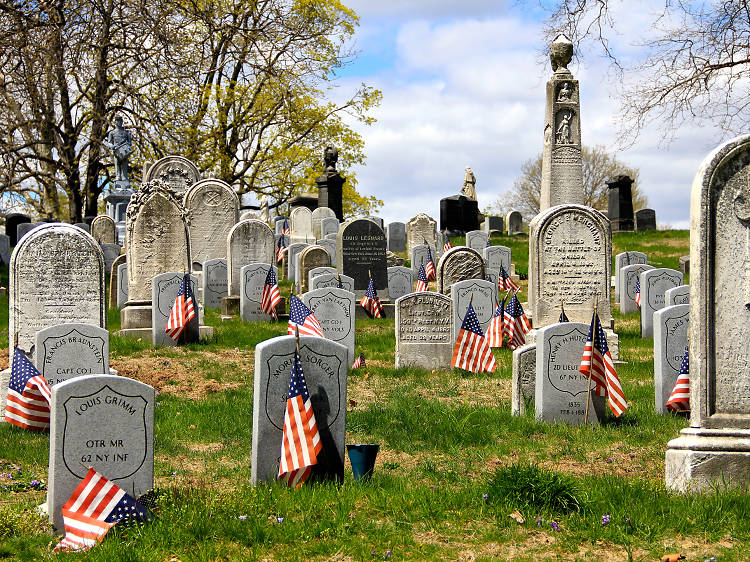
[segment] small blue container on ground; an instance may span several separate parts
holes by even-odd
[[[347,446],[347,450],[355,480],[367,480],[371,477],[379,449],[379,444],[352,444]]]

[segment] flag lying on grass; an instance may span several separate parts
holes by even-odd
[[[594,391],[597,395],[608,398],[608,405],[616,417],[620,416],[628,406],[607,345],[606,336],[599,320],[597,312],[594,311],[579,370],[582,374],[593,381],[595,385]]]
[[[276,259],[277,263],[281,263],[283,261],[283,257],[286,250],[285,237],[284,235],[279,237],[276,246]]]
[[[311,471],[311,467],[317,464],[317,456],[323,448],[317,426],[298,351],[295,348],[294,363],[292,368],[283,426],[279,472],[278,477],[292,488],[299,488],[307,479]]]
[[[54,550],[85,550],[94,546],[102,540],[110,528],[120,522],[145,521],[148,517],[148,510],[136,500],[91,467],[88,473],[62,508],[65,536]]]
[[[48,431],[50,424],[50,412],[51,390],[45,379],[26,356],[23,350],[15,346],[8,389],[7,400],[4,418],[7,422],[23,428],[38,431]]]
[[[486,337],[491,348],[499,348],[503,347],[504,333],[503,327],[504,321],[504,311],[506,299],[508,297],[504,297],[496,309],[491,320],[487,330]]]
[[[290,312],[288,324],[288,335],[295,335],[295,328],[298,328],[300,335],[325,337],[319,322],[313,313],[299,298],[294,295],[290,295]]]
[[[639,310],[641,307],[641,294],[640,281],[638,276],[636,276],[635,295],[635,303]]]
[[[666,403],[666,407],[673,412],[690,412],[690,390],[689,367],[689,351],[686,345],[677,381]]]
[[[415,292],[419,292],[428,291],[428,282],[424,266],[424,264],[420,264],[420,267],[416,284],[415,288]]]
[[[272,264],[269,268],[263,287],[261,303],[261,310],[276,320],[278,317],[276,307],[281,300],[277,279]]]
[[[508,341],[508,347],[513,350],[525,344],[525,336],[532,327],[515,293],[511,297],[505,309],[504,316],[503,329],[507,335]]]
[[[352,369],[360,368],[361,367],[365,367],[366,365],[364,354],[365,353],[360,353],[359,357],[355,360],[352,366]]]
[[[452,245],[449,237],[446,231],[445,236],[445,242],[443,246],[443,251],[446,252],[452,248]]]
[[[427,281],[431,281],[436,279],[435,265],[433,259],[430,246],[427,243],[426,239],[424,239],[424,243],[427,247],[428,258],[425,267],[425,272]]]
[[[360,303],[364,309],[371,318],[385,318],[385,314],[381,303],[377,295],[377,291],[374,284],[372,277],[370,276],[367,290]]]
[[[175,302],[172,307],[165,331],[171,339],[177,342],[189,323],[196,315],[194,301],[189,274],[185,274],[180,285]]]
[[[513,281],[510,275],[504,268],[501,263],[498,278],[498,284],[500,290],[505,290],[518,291],[521,287]]]
[[[491,373],[495,371],[496,363],[490,347],[481,329],[472,303],[470,302],[454,347],[451,366],[475,372],[486,372]]]

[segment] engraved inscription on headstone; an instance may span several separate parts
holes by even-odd
[[[454,344],[451,299],[445,295],[433,292],[420,292],[406,295],[398,299],[395,304],[396,353],[395,362],[396,368],[408,366],[413,366],[428,369],[437,368],[450,369]]]
[[[337,268],[340,272],[350,276],[354,279],[356,297],[361,297],[367,289],[371,274],[381,300],[389,300],[388,289],[386,254],[386,241],[384,233],[377,223],[367,219],[354,219],[344,223],[340,228],[337,239]]]
[[[646,271],[640,274],[641,296],[641,337],[645,338],[653,336],[653,315],[656,310],[659,310],[665,306],[665,293],[667,289],[676,287],[683,284],[683,274],[679,271],[667,268],[654,268]]]
[[[654,372],[655,406],[656,411],[660,413],[667,413],[666,404],[678,377],[687,341],[690,318],[690,306],[686,304],[664,307],[654,313]]]
[[[109,374],[109,332],[105,329],[89,324],[72,323],[51,326],[37,332],[34,353],[34,363],[37,368],[51,386],[77,376],[95,374]]]
[[[452,283],[450,290],[452,303],[454,330],[454,342],[457,337],[466,314],[470,301],[475,311],[480,327],[485,335],[495,309],[495,291],[492,283],[488,281],[479,279],[472,279]]]
[[[243,266],[240,276],[241,281],[240,306],[240,313],[241,319],[245,322],[261,322],[268,321],[272,318],[266,313],[261,310],[262,294],[269,267],[274,267],[274,272],[278,275],[276,267],[263,263],[254,263]]]
[[[387,267],[388,279],[388,288],[390,298],[394,300],[414,291],[414,284],[412,270],[409,268],[401,266]]]
[[[330,287],[310,291],[303,294],[302,301],[315,315],[321,326],[324,336],[328,339],[346,346],[349,352],[347,363],[351,364],[354,360],[355,346],[355,294],[347,290]]]
[[[203,264],[202,278],[203,290],[203,307],[216,309],[221,307],[221,299],[228,296],[228,271],[227,260],[223,258],[207,259]]]

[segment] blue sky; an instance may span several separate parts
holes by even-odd
[[[523,163],[541,153],[544,109],[544,85],[552,71],[543,52],[541,14],[520,9],[516,2],[476,0],[343,0],[360,15],[360,25],[352,44],[360,56],[339,74],[339,90],[344,94],[363,81],[383,91],[383,104],[372,113],[379,120],[370,127],[355,125],[365,140],[366,164],[356,168],[360,193],[374,194],[386,203],[379,214],[387,221],[406,221],[421,210],[439,219],[439,199],[459,192],[465,166],[471,166],[476,176],[480,208],[485,206],[511,187]],[[622,162],[640,169],[640,182],[660,223],[683,229],[688,227],[690,187],[700,162],[721,139],[720,132],[704,127],[683,127],[672,144],[661,147],[659,124],[646,129],[632,148],[615,154]],[[581,87],[582,138],[585,145],[600,145],[615,152],[619,104],[616,98],[618,84],[605,60],[593,53],[581,53],[579,63],[570,66]],[[624,23],[612,44],[625,57],[639,54],[633,42],[649,28],[652,4],[646,1],[628,0],[626,16],[615,19]]]

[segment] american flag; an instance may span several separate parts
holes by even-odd
[[[430,247],[427,243],[426,238],[424,241],[425,246],[427,246],[427,251],[428,257],[427,262],[425,265],[425,271],[426,277],[428,281],[435,280],[436,278],[435,267]]]
[[[666,404],[667,409],[673,412],[690,412],[690,390],[689,367],[689,352],[686,346],[677,380]]]
[[[508,297],[504,297],[496,309],[488,327],[486,337],[491,348],[499,348],[503,347],[504,335],[503,325],[504,323],[504,311],[506,299]]]
[[[498,280],[499,290],[510,290],[514,291],[520,290],[520,286],[514,282],[508,272],[504,268],[501,263],[499,271]]]
[[[44,431],[49,430],[50,422],[50,411],[51,391],[48,383],[27,357],[22,349],[15,347],[8,389],[6,409],[4,417],[5,421],[23,428],[38,431]]]
[[[285,240],[285,236],[281,235],[278,240],[276,246],[276,259],[277,263],[281,263],[283,260],[284,254],[286,250]]]
[[[289,223],[288,219],[284,219],[282,226],[282,235],[290,235],[291,232]]]
[[[298,351],[295,349],[294,359],[285,411],[281,447],[280,464],[278,477],[289,486],[296,489],[304,483],[310,475],[311,467],[317,463],[317,456],[322,449],[322,445],[310,399]]]
[[[635,296],[635,303],[636,305],[640,310],[641,306],[641,296],[640,281],[638,276],[636,274]]]
[[[277,279],[273,266],[269,266],[269,268],[262,291],[261,310],[275,319],[278,318],[276,310],[276,306],[281,300]]]
[[[89,468],[88,473],[62,508],[65,536],[54,550],[85,550],[94,546],[100,542],[112,526],[121,521],[145,521],[148,517],[148,510],[132,497],[92,468]]]
[[[420,264],[420,267],[416,284],[415,288],[415,292],[419,292],[428,291],[428,282],[425,270],[424,264]]]
[[[323,333],[319,322],[311,310],[295,295],[290,295],[290,312],[288,324],[288,335],[295,335],[295,328],[299,328],[299,334],[310,336],[325,337]]]
[[[515,293],[511,297],[505,309],[503,327],[508,339],[508,348],[515,349],[525,344],[525,336],[532,327]]]
[[[472,304],[470,302],[454,347],[451,366],[475,372],[486,372],[491,373],[495,371],[496,363],[489,344],[482,331]]]
[[[190,274],[185,274],[181,282],[174,305],[172,307],[165,331],[171,339],[177,342],[189,323],[196,316],[194,300],[192,293],[190,278]]]
[[[360,368],[361,367],[365,367],[366,365],[364,354],[365,353],[360,353],[359,357],[355,360],[352,366],[352,369]]]
[[[628,406],[607,345],[606,336],[599,320],[597,312],[594,311],[587,341],[584,350],[579,370],[584,376],[589,377],[594,381],[596,394],[603,397],[608,397],[608,405],[616,417],[620,416]]]
[[[367,290],[360,303],[364,309],[371,318],[385,318],[385,314],[381,303],[377,295],[377,292],[372,277],[370,277]]]
[[[443,246],[443,251],[446,252],[452,248],[452,245],[449,237],[446,231],[445,236],[445,242]]]

